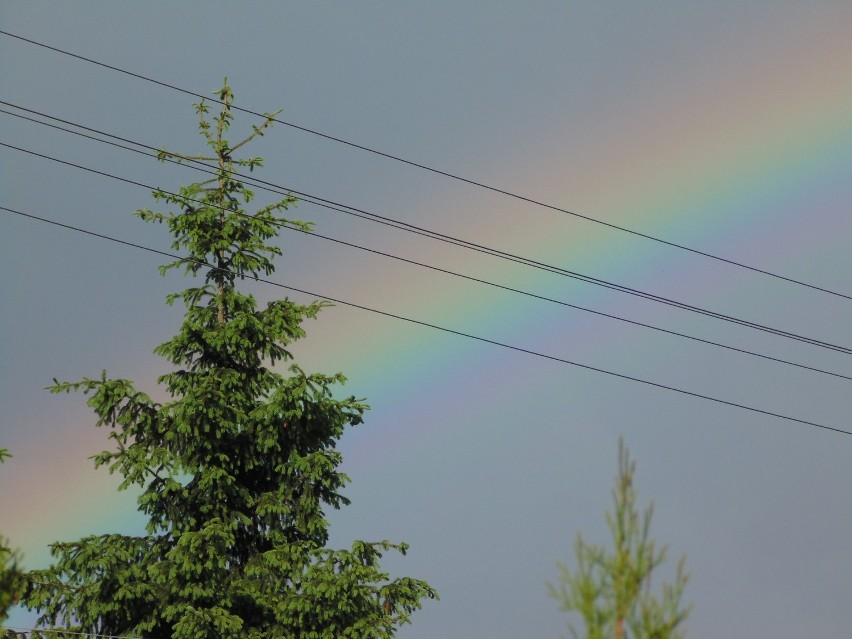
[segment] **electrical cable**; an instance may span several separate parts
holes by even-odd
[[[305,290],[259,277],[251,276],[253,280],[291,291],[417,325],[466,338],[559,363],[569,365],[692,397],[776,418],[846,435],[852,435],[851,431],[758,408],[671,386],[625,374],[615,372],[541,352],[512,345],[487,338],[359,304]],[[0,205],[1,210],[27,218],[163,256],[174,259],[190,262],[234,275],[239,274],[218,267],[205,261],[182,257],[174,254],[45,218]]]
[[[282,228],[302,233],[311,237],[322,239],[367,252],[442,273],[532,298],[552,303],[678,337],[787,365],[852,381],[852,376],[845,375],[736,347],[682,333],[581,306],[545,296],[445,269],[324,235],[313,231],[309,232],[296,228],[283,226]],[[38,124],[81,136],[85,138],[144,155],[156,159],[160,159],[155,154],[105,140],[15,113],[0,109],[0,113],[14,116]],[[91,131],[153,150],[151,146],[41,113],[0,100],[0,104],[6,105]],[[177,161],[170,158],[162,158],[166,161],[185,167],[215,175],[214,167],[195,160],[190,163]],[[233,171],[226,171],[229,175],[244,178],[252,177]],[[272,191],[269,187],[260,186],[265,190]]]
[[[313,237],[326,240],[381,256],[474,282],[539,300],[578,310],[678,337],[752,356],[852,381],[852,376],[834,372],[751,351],[667,329],[581,306],[516,288],[423,263],[407,258],[391,254],[320,234],[312,231],[308,232],[300,229],[288,227],[288,229]]]
[[[302,233],[311,237],[322,239],[374,254],[435,271],[551,303],[605,317],[674,336],[811,371],[852,381],[852,376],[845,375],[736,347],[678,332],[570,303],[545,296],[445,269],[324,235],[312,231],[307,232],[297,228],[282,226],[282,228]],[[84,137],[85,138],[158,159],[157,155],[134,148],[104,140],[69,129],[1,109],[0,112],[32,122]],[[151,146],[41,113],[0,100],[0,104],[6,105],[91,131],[153,150]],[[163,159],[177,165],[215,175],[214,167],[194,160],[190,163],[177,161],[170,158]],[[226,171],[229,175],[244,178],[252,177],[232,171]],[[260,186],[266,190],[273,191],[269,188]]]
[[[527,203],[572,216],[613,229],[724,263],[745,269],[777,279],[835,296],[852,300],[852,295],[842,293],[730,259],[621,226],[550,204],[500,188],[404,158],[290,122],[272,117],[274,121],[291,128],[426,171]],[[207,101],[222,104],[219,100],[167,83],[46,44],[2,30],[0,34],[111,70]],[[230,108],[252,115],[265,118],[270,115],[231,104]]]
[[[572,271],[494,249],[434,232],[429,232],[434,234],[433,239],[445,238],[449,243],[470,248],[474,250],[581,281],[696,313],[823,348],[852,355],[852,349],[813,338],[727,315],[667,298],[603,280]],[[155,190],[187,201],[202,202],[142,183],[51,156],[1,142],[0,146],[8,148],[106,177],[148,189]]]
[[[239,177],[257,188],[284,195],[297,194],[302,201],[356,217],[420,235],[454,245],[564,276],[690,311],[798,340],[802,336],[719,313],[588,276],[584,274],[540,262],[410,224],[279,185],[236,171],[225,171],[230,175]],[[29,109],[0,100],[0,103],[132,144],[159,152],[155,147]],[[0,109],[0,112],[123,149],[159,159],[156,155],[64,128]],[[184,166],[190,166],[204,172],[215,175],[218,168],[192,158],[183,158],[179,161],[164,157],[165,161]],[[45,158],[64,163],[85,170],[92,169],[46,156],[40,155]],[[803,338],[808,343],[817,346],[819,341],[812,338]],[[838,346],[824,343],[819,344],[837,351]],[[123,178],[93,171],[116,179]]]

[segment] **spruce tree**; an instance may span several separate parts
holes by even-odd
[[[347,551],[327,548],[329,524],[323,511],[349,504],[341,492],[349,477],[338,470],[342,455],[334,447],[347,426],[361,424],[366,405],[352,396],[341,400],[334,392],[345,376],[306,373],[293,362],[287,346],[305,335],[302,323],[326,306],[322,301],[303,306],[285,298],[260,308],[254,297],[237,289],[241,279],[271,275],[279,248],[271,242],[282,226],[310,230],[310,224],[283,215],[297,201],[290,196],[249,213],[244,209],[254,196],[234,171],[262,167],[261,157],[238,159],[233,154],[272,125],[276,114],[267,114],[245,139],[233,145],[225,138],[233,119],[233,94],[226,81],[218,96],[221,107],[212,117],[206,100],[195,105],[208,153],[189,156],[162,149],[160,160],[213,163],[214,178],[185,186],[176,195],[159,190],[152,194],[168,211],[137,210],[144,221],[165,223],[174,238],[172,247],[184,256],[160,268],[162,273],[178,268],[199,279],[199,284],[167,297],[168,304],[181,300],[187,309],[178,334],[154,350],[174,367],[157,379],[169,400],[158,403],[127,380],[101,376],[74,382],[54,382],[51,392],[82,391],[115,447],[94,456],[95,465],[123,475],[122,488],[139,487],[138,507],[148,518],[145,535],[106,534],[51,545],[54,562],[49,569],[29,572],[24,604],[40,613],[39,624],[90,633],[170,639],[313,639],[390,637],[435,591],[423,580],[389,577],[378,565],[384,551],[406,552],[405,543],[355,541]],[[277,372],[282,363],[290,363],[287,375]]]
[[[17,603],[23,588],[23,581],[19,561],[19,553],[6,545],[6,539],[0,538],[0,637],[4,637],[8,633],[1,627],[9,615],[9,609]],[[8,449],[0,448],[0,463],[4,463],[7,458],[12,456]]]
[[[6,540],[0,538],[0,638],[5,637],[8,632],[1,626],[9,618],[9,610],[18,602],[23,585],[22,575],[18,562],[18,554],[11,548],[5,545]]]

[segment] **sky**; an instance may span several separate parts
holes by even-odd
[[[260,112],[281,109],[283,120],[564,209],[555,211],[281,125],[277,125],[249,151],[266,159],[261,179],[478,244],[833,345],[850,347],[852,251],[852,5],[844,1],[660,2],[202,3],[6,2],[0,4],[1,30],[211,97],[227,75],[239,106]],[[363,538],[407,541],[411,552],[383,563],[393,575],[426,578],[441,594],[397,634],[402,639],[485,636],[495,639],[563,636],[571,620],[546,593],[560,561],[572,566],[575,535],[604,544],[620,436],[636,461],[640,504],[655,503],[652,535],[675,557],[687,556],[688,637],[844,636],[852,623],[852,487],[852,438],[845,434],[607,374],[598,369],[849,432],[850,379],[716,347],[295,233],[285,233],[274,281],[308,291],[309,296],[258,283],[249,289],[261,300],[335,298],[550,356],[545,358],[338,304],[313,321],[293,352],[305,370],[346,373],[345,392],[366,398],[373,410],[340,441],[351,507],[330,514],[333,547]],[[119,479],[93,467],[90,457],[109,445],[81,396],[48,394],[51,379],[73,380],[107,371],[157,395],[156,377],[169,369],[151,350],[176,332],[182,315],[162,303],[166,295],[189,285],[180,275],[158,276],[161,257],[0,210],[0,445],[16,455],[0,468],[0,532],[21,550],[27,569],[49,565],[48,543],[108,532],[140,533],[134,493],[116,491]],[[324,235],[563,302],[850,377],[849,354],[725,322],[302,203],[294,210]],[[0,34],[0,94],[5,102],[155,146],[193,153],[201,149],[191,96]],[[150,190],[2,146],[0,150],[0,205],[165,251],[170,244],[164,228],[141,223],[132,212],[152,205]],[[167,190],[197,179],[198,174],[0,112],[0,142]],[[831,291],[821,291],[573,216],[565,210]],[[234,138],[258,121],[243,113],[234,124]],[[35,617],[19,609],[9,623],[26,628]]]

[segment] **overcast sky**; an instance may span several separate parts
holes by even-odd
[[[441,592],[398,637],[558,637],[569,619],[545,593],[560,560],[571,565],[575,533],[603,543],[620,435],[637,461],[640,502],[655,501],[654,537],[688,562],[689,637],[841,637],[852,627],[852,483],[852,437],[820,426],[850,431],[850,382],[851,362],[852,288],[852,5],[846,2],[538,2],[200,3],[29,2],[8,0],[0,4],[0,29],[197,93],[212,95],[227,75],[240,106],[257,111],[283,110],[282,119],[564,209],[541,207],[278,124],[249,153],[267,158],[261,179],[451,236],[832,345],[814,346],[459,248],[304,203],[295,210],[324,235],[574,305],[566,307],[311,237],[285,233],[275,282],[559,358],[547,359],[338,304],[312,323],[295,352],[304,369],[347,374],[347,392],[366,397],[373,410],[341,443],[352,506],[332,515],[332,545],[347,546],[355,538],[408,541],[410,556],[385,562],[392,574],[425,578]],[[22,550],[27,569],[48,565],[47,543],[95,533],[142,531],[133,494],[116,492],[117,478],[93,469],[90,457],[107,444],[81,396],[53,396],[42,390],[53,380],[108,374],[128,378],[153,394],[166,365],[151,350],[177,331],[181,310],[163,305],[165,294],[188,285],[179,275],[158,276],[156,255],[0,211],[0,444],[16,455],[0,469],[0,531]],[[157,147],[200,151],[191,96],[0,34],[0,100]],[[139,222],[131,212],[153,205],[149,189],[0,146],[0,205],[158,249],[169,248],[164,228]],[[0,142],[168,190],[198,178],[198,174],[0,112]],[[569,215],[566,210],[825,289],[821,291]],[[580,310],[578,306],[800,364],[819,371],[728,350]],[[810,425],[641,383],[639,379],[814,424]],[[258,284],[251,289],[259,299],[312,297]],[[34,616],[19,610],[11,621],[27,627]],[[257,121],[242,114],[233,137]]]

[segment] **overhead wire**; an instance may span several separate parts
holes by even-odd
[[[714,311],[590,276],[574,271],[541,262],[457,238],[359,209],[336,203],[331,203],[336,207],[345,207],[359,213],[387,221],[426,236],[465,248],[549,272],[652,301],[779,336],[835,351],[852,354],[852,348],[838,345]],[[6,143],[0,142],[1,146],[110,178],[153,190],[162,190],[155,187],[75,163]],[[308,196],[308,202],[321,206],[332,201],[291,189],[287,189],[287,193]],[[230,172],[248,180],[254,180],[254,178],[235,172]],[[184,197],[164,191],[164,193],[178,197]],[[350,213],[340,208],[333,208],[341,212]]]
[[[851,431],[747,405],[609,370],[585,364],[550,354],[525,348],[386,311],[284,284],[260,277],[249,276],[255,281],[343,305],[439,331],[555,362],[592,371],[657,388],[743,410],[841,434],[852,435]],[[8,207],[0,205],[0,210],[37,221],[166,257],[192,263],[234,275],[238,274],[205,261],[181,256],[175,254],[60,222]]]
[[[573,211],[501,188],[389,153],[281,119],[273,116],[274,121],[291,128],[416,168],[530,204],[565,214],[668,246],[797,285],[852,301],[852,295],[846,294],[776,273],[645,233]],[[194,97],[214,103],[223,104],[220,100],[168,83],[78,54],[0,29],[0,34],[67,56]],[[270,117],[270,114],[262,113],[230,103],[229,108],[258,117]]]
[[[354,243],[323,235],[314,231],[309,232],[293,227],[283,227],[310,236],[409,264],[539,300],[552,303],[674,336],[787,365],[843,379],[852,380],[852,376],[842,374],[768,355],[701,338],[589,308],[486,280],[359,245]],[[0,108],[0,113],[14,116],[38,124],[49,127],[159,160],[156,154],[112,142],[5,110]],[[156,148],[146,144],[89,127],[0,100],[0,104],[5,105],[119,140],[148,149],[157,150]],[[165,161],[210,174],[216,173],[213,166],[194,160],[181,162],[165,157]],[[253,177],[233,171],[227,171],[230,175],[248,179]],[[274,190],[261,184],[260,188],[270,191]]]

